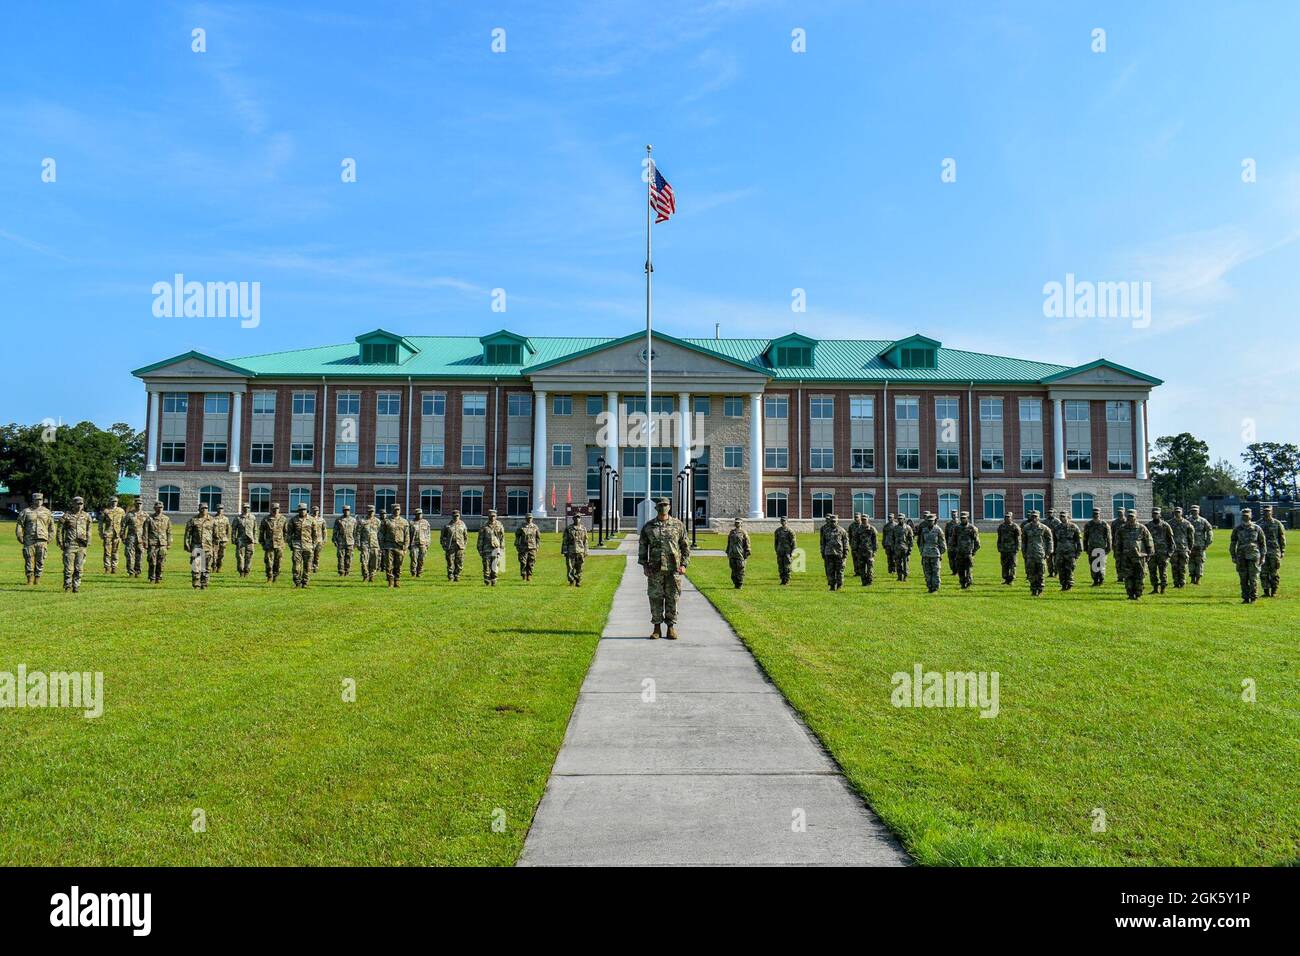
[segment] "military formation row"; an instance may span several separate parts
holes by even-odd
[[[381,572],[390,587],[398,588],[405,563],[412,577],[421,577],[434,530],[418,508],[412,521],[404,518],[398,505],[381,518],[370,505],[364,517],[354,517],[346,506],[329,530],[318,509],[300,505],[295,514],[286,518],[275,503],[260,521],[247,504],[231,519],[219,505],[214,515],[204,504],[184,525],[183,542],[194,589],[207,588],[211,572],[221,572],[228,547],[234,552],[237,575],[245,578],[251,573],[255,548],[261,546],[267,583],[278,581],[285,549],[291,552],[293,586],[306,588],[319,565],[327,533],[336,550],[338,576],[351,576],[354,562],[363,581],[371,581]],[[63,552],[64,590],[78,592],[94,525],[80,497],[74,499],[72,508],[56,520],[37,493],[18,519],[16,533],[23,550],[27,584],[39,585],[51,541]],[[98,519],[105,573],[117,573],[120,553],[128,576],[139,578],[144,569],[150,582],[161,583],[168,553],[173,547],[172,522],[157,502],[151,515],[143,512],[138,501],[128,513],[113,499]],[[477,532],[476,549],[482,561],[484,584],[494,587],[503,568],[507,533],[493,509]],[[470,535],[457,510],[451,522],[440,530],[448,580],[460,580]],[[586,528],[576,517],[565,527],[561,548],[571,586],[580,586],[588,542]],[[531,581],[541,541],[540,530],[529,516],[513,535],[521,576]]]

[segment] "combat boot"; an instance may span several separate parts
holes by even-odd
[[[674,624],[669,624],[666,633],[666,638],[670,640],[677,640],[677,634]]]
[[[33,576],[29,574],[26,577],[26,584],[29,586],[33,585]]]
[[[660,638],[660,629],[661,625],[657,623],[653,625],[651,634],[649,635],[649,639],[656,640]]]

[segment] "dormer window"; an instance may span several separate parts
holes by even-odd
[[[420,351],[410,340],[382,329],[377,330],[357,336],[355,340],[359,345],[358,356],[359,365],[400,365]]]
[[[917,334],[891,343],[877,356],[886,364],[901,369],[937,369],[937,350],[942,344],[936,340]]]
[[[780,367],[810,367],[812,363],[812,352],[811,347],[804,345],[785,345],[778,347],[776,354],[776,364]]]
[[[485,365],[517,365],[522,364],[522,345],[515,343],[492,343],[485,346]]]
[[[361,345],[361,363],[368,365],[388,365],[397,364],[397,345],[393,343],[366,343]]]
[[[921,347],[908,347],[900,349],[900,367],[907,369],[932,369],[936,367],[936,353],[934,349]]]

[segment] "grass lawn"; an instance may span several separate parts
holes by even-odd
[[[778,588],[770,535],[757,535],[744,590],[733,590],[724,558],[700,558],[690,565],[691,579],[731,622],[763,667],[843,767],[851,781],[921,863],[936,865],[1008,864],[1285,865],[1300,859],[1300,570],[1284,564],[1282,597],[1243,607],[1227,552],[1227,533],[1219,532],[1202,586],[1128,602],[1113,578],[1098,590],[1087,579],[1063,595],[1052,578],[1043,598],[1030,599],[1022,570],[1014,587],[1003,587],[992,547],[976,556],[976,586],[964,593],[947,577],[939,595],[927,595],[916,555],[909,584],[884,579],[883,554],[871,589],[851,580],[840,593],[828,593],[814,535],[799,535],[810,564],[786,589]],[[971,709],[894,708],[891,675],[919,664],[927,671],[998,671],[1001,713],[987,720]],[[1243,680],[1256,685],[1257,702],[1243,702]],[[1104,812],[1105,831],[1092,832],[1097,808]]]
[[[192,591],[184,555],[173,549],[162,587],[102,574],[97,540],[80,595],[61,592],[61,556],[52,554],[40,589],[26,589],[12,523],[0,523],[0,669],[103,671],[105,707],[98,720],[67,709],[0,709],[0,864],[411,864],[512,864],[518,856],[611,604],[623,561],[589,559],[582,590],[568,588],[556,536],[548,535],[533,583],[521,582],[509,547],[506,574],[496,589],[483,588],[477,554],[470,555],[461,583],[449,584],[436,548],[420,582],[405,578],[399,591],[336,577],[331,549],[308,591],[293,590],[287,567],[275,587],[262,581],[260,550],[250,580],[235,577],[232,557],[207,592]],[[191,830],[194,809],[206,811],[206,833]],[[341,699],[346,678],[356,681],[356,702]],[[504,812],[502,832],[491,826],[497,809]]]

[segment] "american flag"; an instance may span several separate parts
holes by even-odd
[[[650,196],[649,201],[656,214],[655,223],[667,221],[676,210],[673,190],[671,186],[658,170],[656,165],[654,169],[654,180],[650,190]]]

